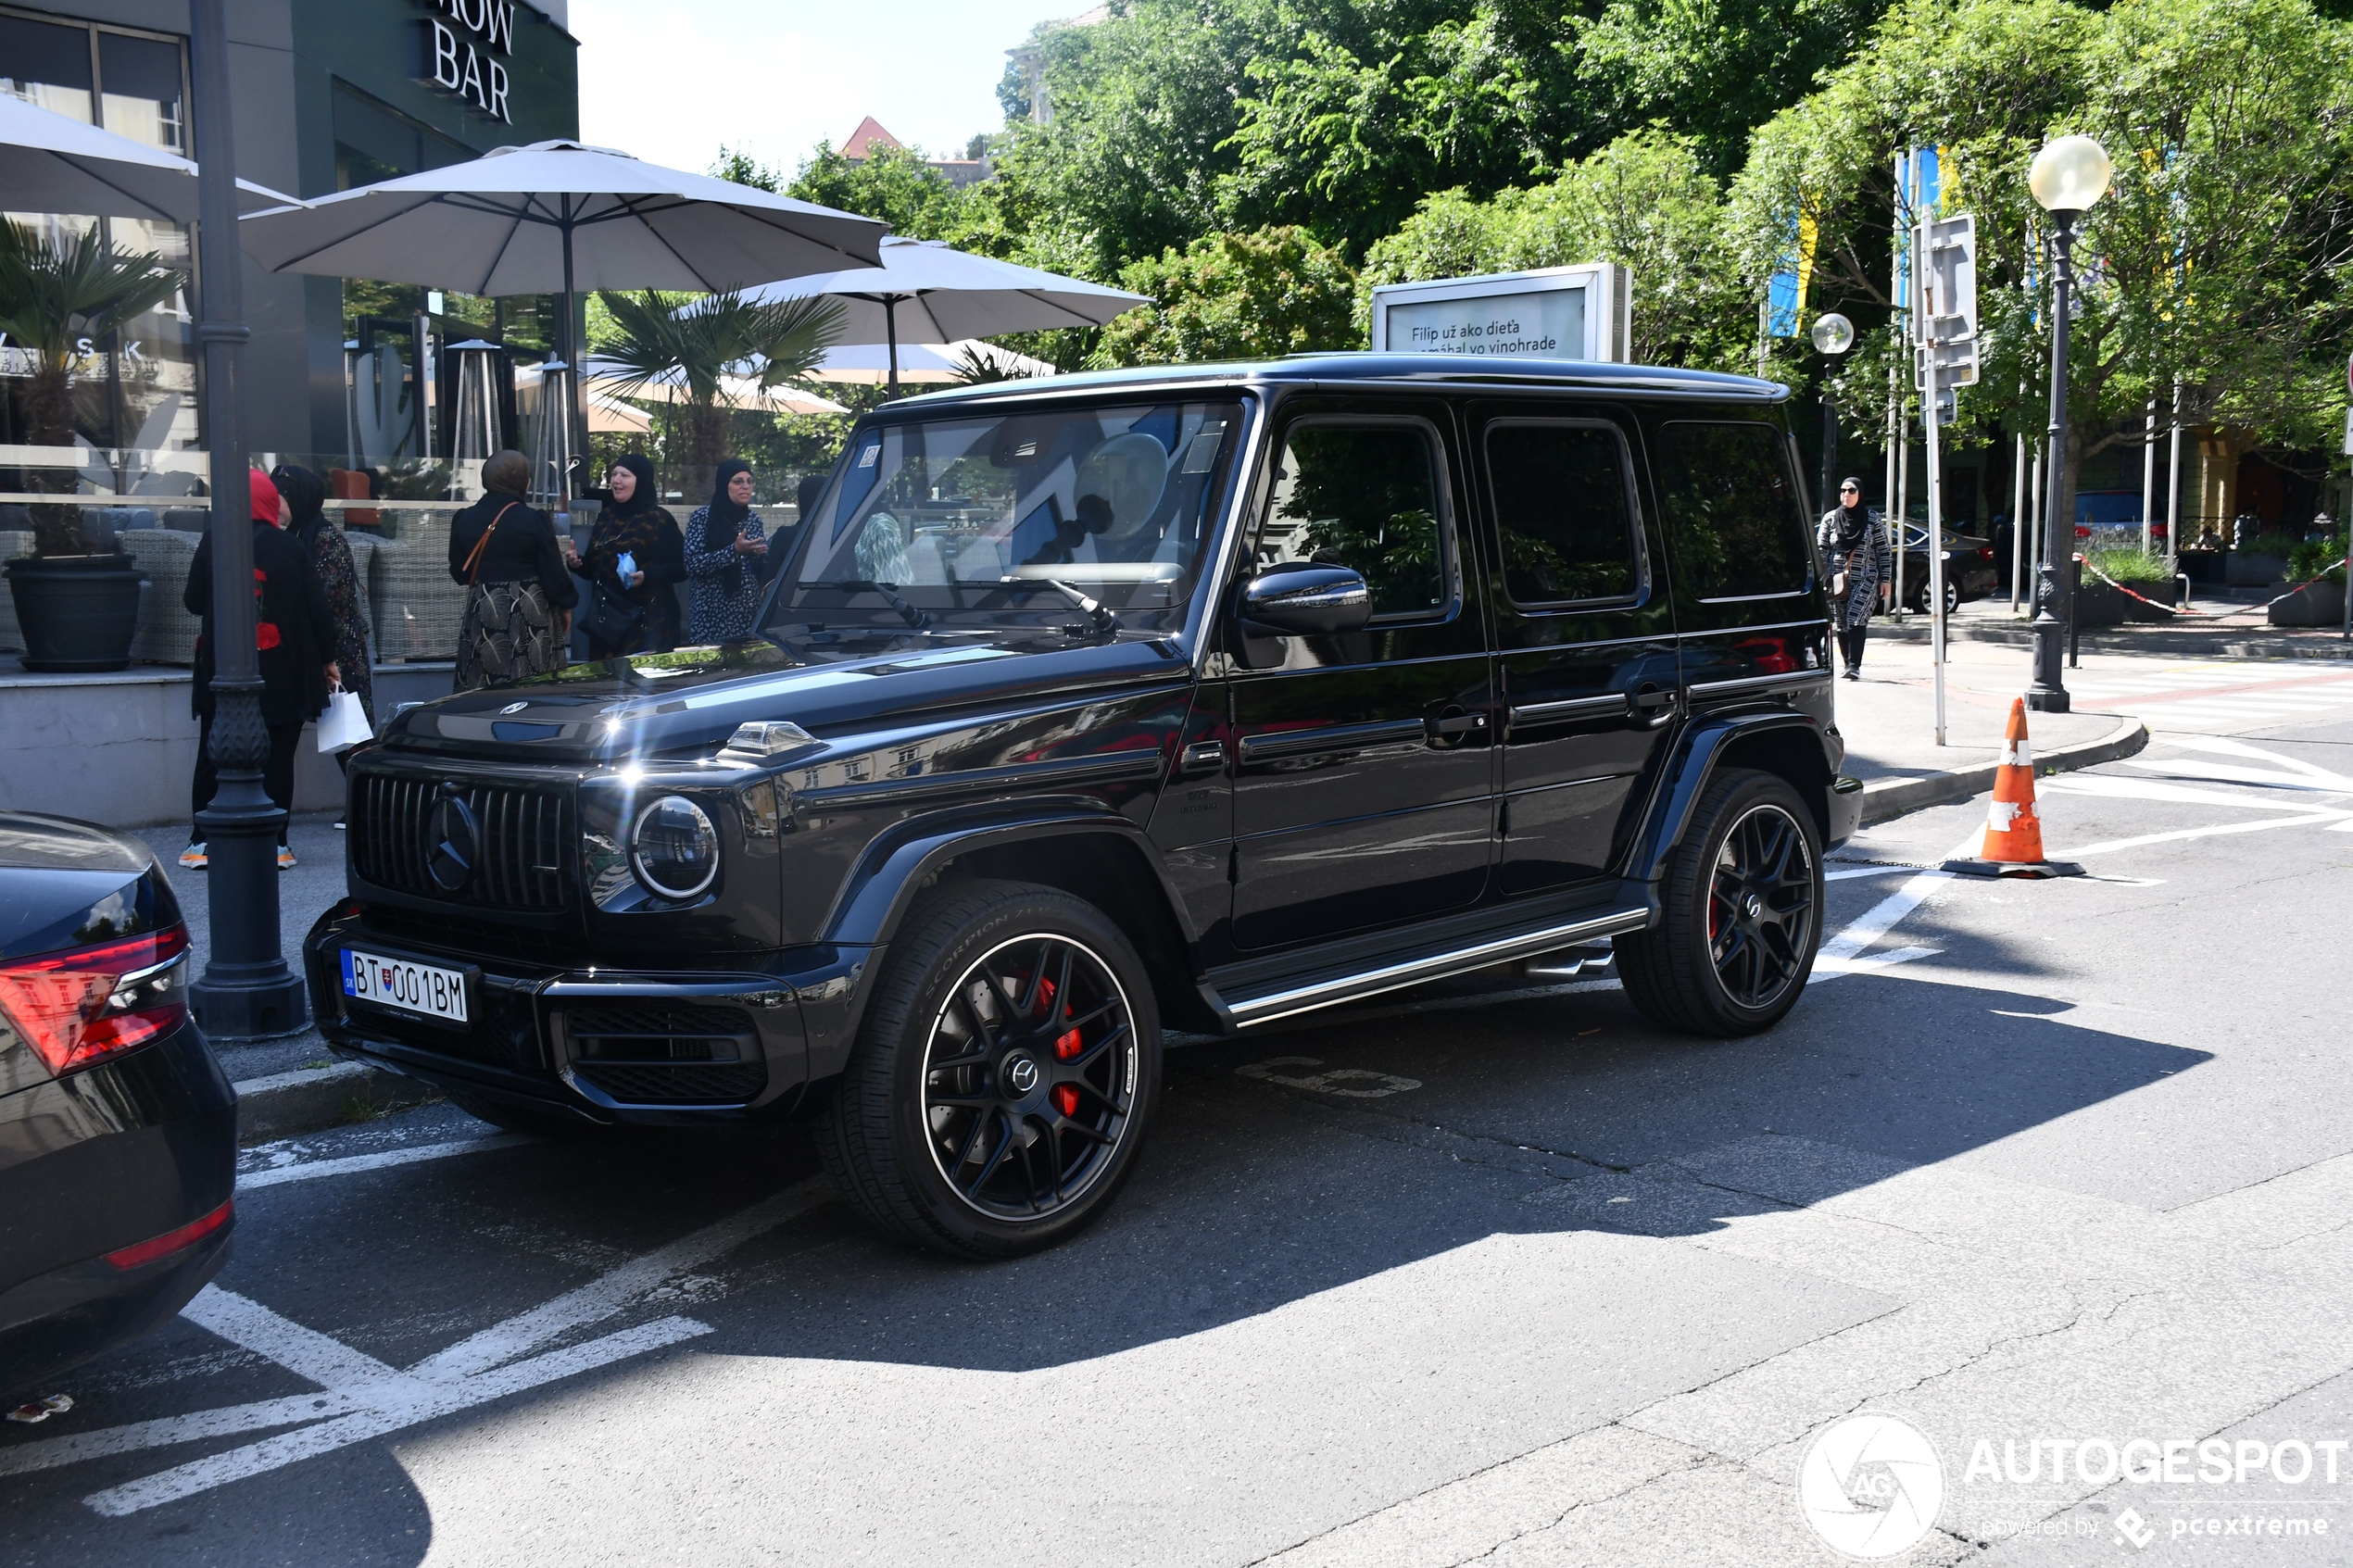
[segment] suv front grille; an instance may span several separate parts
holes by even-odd
[[[434,847],[430,818],[443,792],[443,782],[430,775],[354,772],[347,820],[353,868],[364,881],[401,892],[484,908],[547,912],[566,908],[575,841],[569,789],[477,782],[459,784],[453,792],[472,809],[480,834],[471,876],[456,894],[440,887],[427,868]]]

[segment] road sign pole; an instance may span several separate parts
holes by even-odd
[[[1941,445],[1934,301],[1930,288],[1930,229],[1923,225],[1915,246],[1916,319],[1920,324],[1924,378],[1923,408],[1926,440],[1926,483],[1928,518],[1929,599],[1932,670],[1934,745],[1946,746],[1945,637],[1941,540]]]

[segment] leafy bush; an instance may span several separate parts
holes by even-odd
[[[2087,563],[2118,583],[2129,584],[2163,584],[2168,582],[2163,557],[2143,553],[2135,544],[2092,545],[2085,552]]]
[[[2345,559],[2347,544],[2346,532],[2340,531],[2331,537],[2308,541],[2296,546],[2288,555],[2288,579],[2299,583],[2318,577]]]

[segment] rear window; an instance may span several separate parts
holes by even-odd
[[[1812,555],[1797,488],[1789,470],[1785,442],[1780,431],[1764,424],[1680,422],[1665,425],[1658,442],[1655,478],[1673,546],[1679,583],[1701,601],[1765,597],[1803,592],[1810,579]]]

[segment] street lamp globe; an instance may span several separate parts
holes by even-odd
[[[2082,212],[2094,207],[2106,194],[2114,169],[2110,158],[2097,141],[2087,135],[2068,135],[2047,142],[2034,157],[2029,175],[2030,193],[2045,209],[2058,212]]]
[[[1856,335],[1852,322],[1841,313],[1830,312],[1818,317],[1811,329],[1812,342],[1818,352],[1831,356],[1842,355],[1853,345]]]

